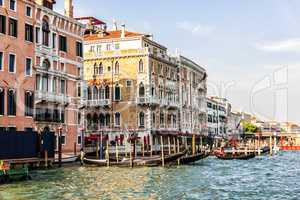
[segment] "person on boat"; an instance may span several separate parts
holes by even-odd
[[[83,148],[81,148],[80,153],[80,159],[81,165],[83,165],[83,161],[85,156],[85,152],[84,152]]]

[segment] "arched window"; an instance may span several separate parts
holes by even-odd
[[[151,94],[153,97],[156,96],[155,87],[153,85],[151,89]]]
[[[100,89],[99,87],[99,95],[100,99],[105,99],[105,90],[102,86]]]
[[[104,127],[105,125],[105,118],[104,114],[100,113],[99,117],[100,123],[100,127]]]
[[[8,102],[7,107],[8,105],[7,112],[9,113],[6,113],[10,116],[16,116],[16,93],[14,89],[9,89],[8,92]]]
[[[121,90],[119,85],[117,84],[115,87],[115,99],[116,101],[120,101],[121,99]]]
[[[50,64],[49,60],[45,59],[43,62],[42,67],[47,70],[50,68]]]
[[[96,63],[94,65],[94,75],[98,75],[99,71],[98,73],[98,67]]]
[[[3,88],[0,88],[0,115],[4,115],[4,99],[5,93]]]
[[[118,60],[115,64],[114,74],[115,72],[115,74],[119,74],[119,63]]]
[[[93,130],[98,130],[98,115],[95,113],[93,116]]]
[[[143,61],[141,59],[139,62],[139,71],[141,74],[144,70],[143,65]]]
[[[43,19],[42,24],[42,42],[43,42],[42,44],[46,46],[49,46],[49,35],[50,31],[49,26],[47,19]]]
[[[159,87],[159,96],[161,100],[163,97],[163,88],[160,84]]]
[[[103,74],[104,72],[103,64],[101,62],[99,65],[99,71],[98,69],[99,74]]]
[[[110,126],[110,114],[106,114],[105,119],[105,126],[108,127]]]
[[[91,115],[89,114],[87,114],[87,123],[89,131],[91,128],[92,122]]]
[[[139,97],[144,97],[145,95],[145,88],[143,83],[140,83],[139,88]]]
[[[108,85],[106,85],[105,88],[105,99],[110,99],[110,89]]]
[[[145,114],[142,112],[140,112],[139,115],[139,126],[141,127],[145,127]]]
[[[156,116],[154,111],[152,114],[152,125],[155,126],[156,122]]]
[[[98,89],[95,85],[93,88],[93,100],[98,100]]]
[[[88,100],[92,100],[92,91],[90,85],[87,90],[88,96]]]
[[[118,111],[116,114],[115,112],[115,126],[120,126],[121,124],[121,115]]]

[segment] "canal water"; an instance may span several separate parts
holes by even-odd
[[[118,168],[91,168],[71,166],[60,169],[56,169],[32,172],[32,181],[21,182],[0,186],[0,200],[20,200],[27,199],[32,200],[39,199],[43,200],[62,199],[86,200],[95,199],[164,199],[168,200],[181,199],[246,199],[252,200],[259,199],[293,199],[297,200],[300,199],[300,152],[282,152],[277,155],[272,157],[260,157],[247,161],[229,161],[219,160],[213,157],[208,158],[193,165],[164,168],[138,168],[134,169]]]

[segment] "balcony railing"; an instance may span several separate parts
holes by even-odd
[[[89,107],[103,107],[110,106],[111,104],[111,99],[100,99],[96,100],[83,100],[81,101],[81,105],[83,105]]]
[[[158,98],[156,97],[137,97],[137,104],[158,104],[160,103]]]
[[[35,100],[36,102],[41,101],[45,101],[55,103],[64,104],[69,104],[71,102],[71,98],[63,94],[59,94],[48,92],[41,91],[37,91],[35,96]]]

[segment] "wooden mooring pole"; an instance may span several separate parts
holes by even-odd
[[[163,136],[159,136],[161,137],[161,154],[162,164],[163,168],[165,163],[164,162],[164,147],[163,140]]]

